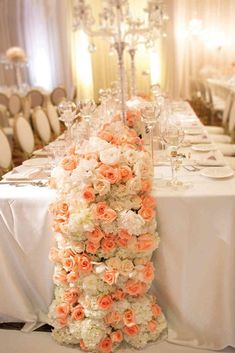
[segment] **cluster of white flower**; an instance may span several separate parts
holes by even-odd
[[[142,141],[134,131],[115,119],[115,121],[105,125],[96,137],[92,137],[76,150],[71,150],[52,173],[51,183],[57,190],[58,200],[50,206],[57,243],[57,247],[51,249],[50,258],[55,263],[54,282],[56,286],[55,297],[50,307],[49,322],[54,327],[53,336],[59,343],[79,344],[81,349],[92,352],[111,353],[123,340],[138,348],[143,347],[148,341],[156,340],[166,328],[164,315],[152,296],[147,294],[154,276],[154,268],[151,258],[152,252],[158,247],[159,239],[156,229],[155,210],[155,200],[150,194],[152,183],[152,170],[149,154],[144,150]]]

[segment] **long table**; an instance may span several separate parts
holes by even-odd
[[[156,277],[151,290],[156,294],[168,320],[169,331],[168,340],[175,343],[212,349],[221,349],[229,345],[235,346],[235,207],[235,177],[218,180],[206,178],[200,175],[200,171],[193,172],[182,169],[180,175],[186,186],[182,189],[174,189],[162,185],[162,177],[170,176],[170,167],[166,165],[159,165],[155,167],[154,194],[157,200],[157,210],[158,228],[161,238],[160,249],[153,255],[156,269]],[[56,194],[47,188],[40,188],[29,185],[20,187],[0,184],[0,258],[1,262],[0,281],[0,322],[18,321],[27,322],[25,330],[29,330],[46,321],[47,310],[53,295],[52,273],[54,268],[48,259],[48,253],[53,241],[48,213],[48,205]],[[188,147],[183,151],[186,153],[192,150]]]

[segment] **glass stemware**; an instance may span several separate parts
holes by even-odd
[[[168,124],[170,125],[167,125],[162,133],[162,137],[169,147],[170,153],[170,158],[172,174],[172,177],[170,181],[170,185],[175,186],[182,185],[182,182],[178,180],[178,176],[177,173],[182,163],[182,155],[178,154],[178,149],[184,138],[184,132],[182,128],[178,125],[172,124]]]
[[[91,117],[94,112],[96,109],[96,104],[94,100],[92,99],[86,99],[82,101],[80,101],[78,102],[78,106],[80,113],[81,117],[83,118],[86,123],[87,127],[87,136],[89,139],[90,133],[90,123]]]
[[[155,126],[157,121],[156,118],[156,110],[154,105],[152,104],[148,104],[142,109],[141,110],[141,114],[142,120],[144,123],[149,133],[150,151],[152,160],[152,164],[154,161],[154,157],[153,138],[153,130]]]
[[[71,101],[68,101],[64,100],[59,104],[58,109],[58,111],[60,116],[59,119],[64,122],[65,125],[67,129],[65,136],[67,142],[70,143],[71,143],[72,137],[71,130],[74,119],[77,117],[77,107],[75,103]]]

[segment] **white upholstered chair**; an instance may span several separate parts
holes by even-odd
[[[9,98],[8,107],[9,111],[12,116],[16,116],[14,115],[19,114],[22,108],[22,106],[21,97],[17,94],[12,94]]]
[[[52,130],[56,136],[59,136],[61,131],[59,118],[58,117],[57,111],[55,107],[49,102],[48,101],[46,108],[47,112],[47,116]]]
[[[42,108],[44,101],[44,97],[42,93],[37,89],[32,89],[27,93],[26,98],[27,99],[30,101],[30,108],[34,109],[35,108],[39,106],[41,106]]]
[[[12,166],[12,153],[10,145],[8,140],[5,134],[1,128],[0,131],[0,176],[9,170]]]
[[[0,104],[3,105],[8,109],[8,105],[9,99],[7,95],[3,93],[0,93]]]
[[[48,144],[51,138],[51,130],[49,122],[46,114],[42,108],[38,107],[34,110],[33,115],[33,124],[38,136],[42,142],[44,144]]]
[[[65,88],[61,86],[57,87],[52,91],[52,92],[50,96],[50,97],[52,104],[57,106],[62,100],[67,98],[67,93]]]
[[[20,115],[14,119],[14,135],[17,142],[21,150],[27,157],[31,156],[35,146],[34,136],[32,128],[29,122],[21,115]]]

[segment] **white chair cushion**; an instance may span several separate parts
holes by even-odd
[[[51,136],[51,131],[47,116],[46,115],[44,111],[40,108],[37,108],[34,113],[34,117],[35,127],[40,138],[45,144],[49,143]]]
[[[224,158],[226,163],[227,164],[228,164],[231,168],[235,170],[235,157],[226,157]]]
[[[21,102],[21,98],[16,94],[12,94],[14,95],[10,96],[8,106],[9,106],[9,110],[12,115],[14,115],[18,114],[21,110],[22,105]]]
[[[210,134],[209,137],[213,142],[224,143],[226,144],[227,142],[228,144],[232,142],[232,138],[230,136],[226,135],[216,135]]]
[[[222,152],[224,156],[235,156],[235,145],[233,144],[218,144],[216,145],[218,149]]]
[[[19,116],[15,121],[14,126],[16,138],[22,150],[23,151],[29,154],[32,154],[35,145],[33,132],[31,126],[27,120],[22,116]]]
[[[11,127],[4,127],[3,130],[6,135],[12,136],[13,134],[13,128]]]
[[[6,136],[2,130],[0,128],[0,168],[6,169],[10,168],[12,160],[12,154],[10,145],[8,140]]]
[[[56,109],[53,105],[49,103],[47,106],[47,114],[49,122],[54,133],[58,136],[60,135],[60,124],[57,113]]]
[[[217,134],[219,135],[224,134],[224,130],[225,131],[223,127],[215,126],[205,126],[206,131],[210,134],[214,134],[218,135]]]

